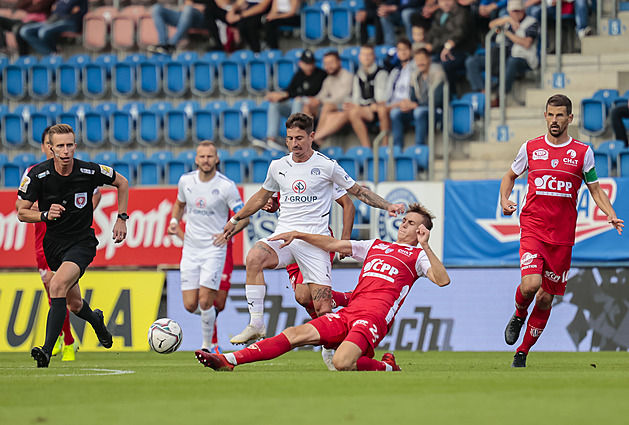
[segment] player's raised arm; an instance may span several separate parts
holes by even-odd
[[[429,240],[430,232],[422,223],[417,230],[417,237],[420,245],[426,254],[431,265],[431,267],[427,270],[426,275],[429,279],[440,287],[447,286],[450,282],[449,276],[443,264],[436,255],[429,245],[428,240]]]
[[[257,192],[245,203],[244,207],[231,218],[224,227],[223,234],[226,239],[234,235],[235,228],[239,221],[249,217],[254,214],[265,206],[268,200],[275,192],[262,188]]]
[[[346,191],[350,193],[366,204],[376,208],[382,209],[388,211],[390,216],[396,217],[399,214],[404,213],[405,209],[404,204],[393,204],[387,201],[383,198],[367,188],[356,183]]]
[[[294,239],[300,239],[312,245],[329,252],[337,252],[341,254],[348,255],[352,255],[352,249],[351,242],[347,240],[338,240],[330,236],[324,235],[312,234],[294,231],[288,232],[279,234],[268,239],[271,241],[283,240],[286,242],[281,246],[283,247],[290,244]]]
[[[618,218],[614,209],[606,193],[603,191],[598,182],[594,182],[592,183],[588,183],[587,186],[597,206],[607,215],[608,221],[617,231],[620,236],[622,234],[622,230],[624,226],[624,220]]]

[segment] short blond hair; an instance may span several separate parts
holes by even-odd
[[[51,126],[48,130],[49,142],[52,146],[53,142],[53,135],[58,134],[72,134],[76,137],[75,133],[71,126],[67,124],[58,124]]]

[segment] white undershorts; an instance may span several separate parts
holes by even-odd
[[[332,286],[330,256],[328,252],[298,239],[293,240],[287,247],[279,248],[285,241],[269,241],[267,237],[259,240],[269,246],[277,255],[279,260],[276,269],[281,269],[292,263],[297,263],[303,276],[303,283],[312,283],[327,286]]]

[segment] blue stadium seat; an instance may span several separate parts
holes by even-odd
[[[228,96],[235,96],[241,94],[245,86],[244,81],[244,67],[241,61],[232,59],[228,59],[221,62],[218,67],[219,79],[219,90],[221,94]]]
[[[178,97],[182,96],[187,92],[188,86],[188,63],[182,60],[178,61],[169,61],[165,63],[163,67],[164,77],[163,87],[164,93],[168,96]]]
[[[282,91],[287,89],[293,77],[297,70],[297,65],[298,59],[288,57],[284,57],[279,59],[278,61],[274,63],[273,72],[274,88],[279,91]]]
[[[350,47],[343,50],[339,55],[341,59],[342,67],[350,72],[354,73],[359,66],[358,58],[358,54],[360,49],[359,47]]]
[[[336,159],[338,164],[347,172],[349,176],[353,178],[354,180],[358,180],[360,175],[360,166],[359,162],[356,157],[346,154],[345,154]]]
[[[342,156],[343,154],[343,149],[339,146],[331,146],[324,148],[320,149],[320,152],[332,159],[336,159]]]
[[[395,48],[394,46],[386,45],[379,45],[375,47],[375,51],[378,64],[382,66],[386,57],[395,52]]]
[[[31,153],[22,153],[17,155],[13,158],[12,163],[19,166],[23,170],[24,170],[32,165],[37,164],[39,161],[35,154]]]
[[[162,179],[162,165],[160,161],[156,161],[149,158],[141,161],[138,163],[137,172],[137,183],[140,185],[156,185],[161,183]]]
[[[24,170],[17,165],[13,163],[6,163],[1,165],[0,166],[0,176],[3,187],[8,188],[18,187],[20,184],[21,178]]]
[[[465,139],[471,137],[474,132],[474,109],[471,102],[464,100],[454,100],[450,102],[450,127],[448,130],[451,136],[456,139]]]
[[[115,160],[111,165],[115,171],[123,176],[128,180],[130,185],[134,184],[135,180],[135,169],[132,163],[128,161],[120,160]]]
[[[113,112],[110,118],[110,123],[109,140],[112,145],[122,147],[128,147],[134,142],[134,123],[135,121],[131,113],[123,110]]]
[[[272,89],[272,83],[271,72],[272,62],[261,58],[256,58],[246,63],[246,84],[248,92],[253,95],[260,95],[264,94]]]
[[[197,144],[205,140],[214,140],[216,134],[217,120],[217,116],[213,111],[206,109],[202,109],[194,112],[192,120],[192,138],[195,144]]]
[[[168,144],[175,146],[179,146],[184,144],[190,139],[190,121],[187,114],[184,110],[175,109],[166,112],[164,116],[164,129],[165,139]]]
[[[107,165],[111,166],[114,162],[118,160],[118,158],[117,154],[113,151],[103,151],[96,154],[93,158],[93,162],[100,164]]]
[[[624,149],[624,141],[612,140],[610,141],[603,141],[594,152],[598,152],[607,154],[610,158],[612,168],[615,168],[617,164],[617,160],[618,156]]]
[[[267,122],[268,104],[264,104],[263,106],[256,106],[249,109],[247,131],[249,139],[256,139],[265,140],[267,135]]]
[[[161,90],[162,63],[156,60],[150,60],[148,61],[139,63],[137,70],[138,85],[137,90],[140,95],[148,97],[154,97],[161,93],[162,89]]]
[[[303,53],[304,49],[302,48],[292,48],[294,49],[290,49],[284,54],[284,58],[294,61],[298,61],[301,57]]]
[[[321,44],[326,38],[327,33],[326,30],[326,14],[320,5],[326,3],[329,11],[329,2],[320,2],[310,6],[303,7],[301,10],[301,39],[306,44]]]
[[[2,139],[2,145],[8,149],[17,149],[21,148],[25,145],[26,137],[26,129],[24,120],[21,114],[13,112],[3,115],[0,121],[0,139]]]
[[[2,72],[2,88],[4,98],[12,100],[21,100],[28,94],[27,77],[28,67],[13,64],[5,67]]]
[[[236,107],[228,107],[220,112],[218,116],[219,141],[228,145],[235,145],[240,143],[246,138],[246,132],[245,121],[242,110]]]
[[[246,176],[246,167],[245,163],[238,159],[226,158],[221,161],[222,168],[225,175],[236,183],[244,183]]]
[[[122,62],[115,63],[112,68],[112,91],[114,95],[122,97],[130,97],[134,95],[136,91],[136,75],[138,62],[142,60],[142,57],[131,55],[132,57],[128,57]]]
[[[101,65],[105,68],[107,75],[108,80],[111,76],[114,64],[118,62],[118,57],[114,54],[102,54],[94,58],[93,63]]]
[[[73,128],[75,132],[81,132],[81,126],[80,121],[76,113],[72,112],[64,112],[60,114],[58,118],[57,123],[62,124],[66,124]]]
[[[329,52],[337,52],[337,49],[333,47],[323,47],[316,49],[314,52],[315,62],[317,66],[318,67],[323,68],[323,59],[325,55]]]
[[[583,99],[580,106],[581,110],[580,113],[581,119],[580,128],[583,133],[588,135],[591,137],[596,137],[604,133],[606,129],[606,107],[604,99],[587,98],[589,99]]]
[[[173,154],[171,151],[167,150],[160,150],[162,151],[158,151],[151,154],[148,159],[158,162],[162,167],[169,161],[175,159]]]
[[[388,168],[388,163],[385,157],[380,156],[378,159],[378,175],[379,181],[386,180]],[[374,181],[374,175],[375,169],[374,162],[374,156],[366,159],[366,179],[369,181]]]
[[[196,155],[196,150],[194,149],[189,149],[191,150],[186,150],[179,153],[175,159],[181,161],[185,163],[188,170],[192,170],[196,169],[195,159]]]
[[[117,104],[113,102],[104,102],[97,104],[93,109],[93,111],[100,113],[104,116],[108,124],[110,116],[118,109],[118,108]]]
[[[81,71],[82,65],[76,63],[68,62],[60,65],[56,71],[56,84],[57,82],[56,90],[57,96],[64,99],[76,99],[81,93]]]
[[[77,159],[88,162],[91,162],[91,157],[89,152],[82,150],[76,150],[74,154],[74,158]]]
[[[283,57],[283,54],[281,50],[277,49],[266,49],[268,50],[264,50],[257,54],[257,58],[264,60],[272,64],[279,60],[279,59]]]
[[[342,158],[351,157],[355,158],[358,162],[360,168],[360,172],[363,172],[367,159],[373,157],[373,153],[371,149],[372,148],[368,148],[360,146],[355,146],[348,149],[345,153]]]
[[[28,82],[29,80],[28,88],[29,96],[34,99],[46,99],[51,96],[53,91],[54,69],[52,65],[42,63],[38,63],[29,68],[28,75]]]
[[[388,159],[390,146],[380,146],[378,149],[378,154],[380,158]],[[402,150],[400,146],[394,144],[393,149],[393,153],[394,157],[397,156],[402,153]]]
[[[192,93],[197,96],[208,96],[214,93],[216,89],[216,66],[208,60],[198,60],[191,64],[190,71],[190,88]]]
[[[259,157],[255,157],[251,162],[250,167],[250,171],[251,179],[253,183],[263,183],[266,179],[268,169],[271,162],[269,158]]]
[[[412,156],[415,159],[418,170],[423,171],[428,169],[429,161],[429,150],[427,146],[420,146],[417,145],[408,147],[404,150],[404,154]]]
[[[40,112],[41,112],[50,116],[53,122],[56,122],[61,114],[63,113],[63,105],[59,103],[46,103],[41,107]]]
[[[209,62],[215,65],[216,66],[221,62],[226,59],[227,59],[227,55],[224,51],[220,50],[221,51],[215,51],[207,52],[201,59]]]
[[[472,106],[473,111],[476,118],[480,118],[484,117],[485,109],[485,98],[484,93],[476,92],[470,92],[465,94],[461,98],[461,100],[469,102]]]
[[[103,98],[107,93],[107,89],[108,73],[106,64],[93,62],[85,65],[83,72],[82,89],[84,95],[89,98],[98,99]]]
[[[600,100],[604,103],[606,111],[606,115],[611,110],[614,100],[619,97],[619,91],[615,89],[604,89],[596,91],[591,98]]]
[[[89,148],[102,148],[108,141],[106,112],[104,112],[93,110],[85,114],[82,125],[83,131],[81,132],[82,142]]]
[[[610,175],[611,164],[611,160],[610,156],[606,153],[600,152],[594,152],[595,166],[598,177],[609,177]]]
[[[415,159],[412,155],[406,154],[400,154],[395,156],[395,181],[412,181],[416,180],[416,174],[418,167]]]
[[[617,166],[618,173],[617,173],[619,177],[624,178],[629,177],[629,150],[624,150],[619,153],[618,158],[618,168]]]
[[[328,36],[330,40],[335,43],[342,44],[348,43],[353,37],[355,32],[354,27],[354,12],[349,6],[339,4],[338,5],[334,5],[330,8],[328,28]]]
[[[45,128],[53,124],[53,119],[49,114],[42,112],[37,112],[30,115],[30,122],[28,126],[28,141],[30,145],[36,148],[40,148],[42,141],[42,134]]]
[[[189,171],[187,164],[183,160],[173,159],[166,162],[164,168],[164,183],[170,185],[177,185],[181,176]]]
[[[233,152],[233,153],[229,158],[239,160],[244,163],[246,168],[248,168],[254,158],[258,158],[259,156],[257,152],[254,148],[242,148]]]
[[[146,154],[142,151],[138,150],[133,150],[125,153],[123,155],[120,159],[124,161],[130,162],[136,169],[139,164],[139,163],[147,158]]]

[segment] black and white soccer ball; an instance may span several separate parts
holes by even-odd
[[[155,321],[150,327],[148,333],[148,341],[151,348],[154,351],[161,354],[169,354],[175,352],[181,345],[183,337],[182,329],[178,323],[171,319],[166,318],[162,318]]]

